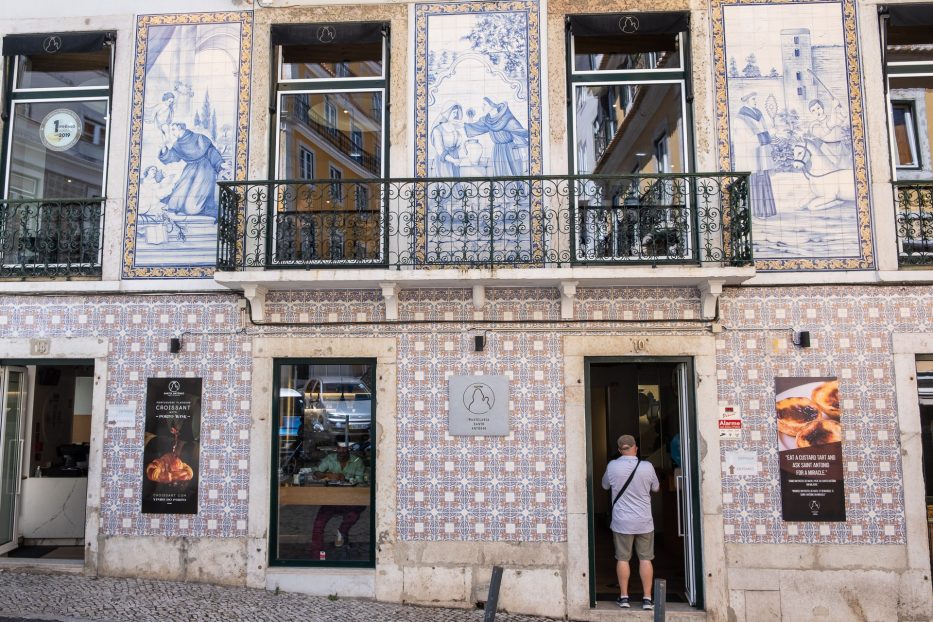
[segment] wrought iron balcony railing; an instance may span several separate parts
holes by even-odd
[[[87,199],[50,199],[0,200],[0,277],[8,278],[53,277],[92,277],[101,275],[101,245],[105,198]]]
[[[439,267],[556,267],[584,264],[714,264],[724,266],[750,265],[752,258],[747,175],[739,173],[632,176],[571,176],[433,179],[383,179],[221,182],[218,242],[218,270],[361,267],[406,268]]]
[[[933,180],[929,181],[913,181],[895,182],[896,229],[897,233],[899,266],[933,266]]]

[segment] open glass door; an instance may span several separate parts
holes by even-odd
[[[681,419],[680,450],[681,462],[681,472],[676,477],[676,482],[678,509],[678,524],[679,536],[683,538],[685,570],[686,599],[691,606],[697,606],[697,583],[696,579],[697,559],[699,552],[699,531],[696,524],[699,515],[698,508],[698,498],[699,484],[697,474],[697,466],[692,458],[695,454],[693,444],[696,437],[695,417],[691,416],[692,410],[689,400],[691,395],[688,382],[687,364],[678,364],[677,369],[677,380],[679,388],[680,413]]]
[[[0,422],[0,555],[17,547],[16,536],[17,503],[20,492],[23,442],[22,423],[26,400],[26,369],[19,367],[0,367],[0,379],[2,411]]]

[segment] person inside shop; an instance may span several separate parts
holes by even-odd
[[[350,455],[348,443],[338,443],[336,451],[326,455],[318,465],[313,474],[316,479],[351,484],[361,484],[367,482],[367,469],[361,457],[357,455]],[[319,508],[312,527],[312,541],[311,548],[312,558],[317,559],[323,546],[325,528],[331,519],[338,516],[342,518],[333,544],[337,547],[345,546],[349,539],[349,531],[358,521],[366,506],[323,505]]]
[[[611,491],[613,500],[611,526],[615,551],[617,575],[621,593],[615,604],[622,608],[630,608],[628,586],[631,571],[630,562],[633,544],[639,559],[639,573],[643,587],[643,609],[649,610],[654,608],[652,593],[654,546],[654,526],[651,508],[651,493],[660,491],[659,480],[651,463],[637,458],[638,449],[634,436],[625,434],[619,437],[617,444],[621,456],[609,463],[602,479],[602,488]]]

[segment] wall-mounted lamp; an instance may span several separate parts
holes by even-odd
[[[483,352],[485,345],[485,335],[476,335],[474,338],[474,352]]]
[[[793,345],[803,348],[809,348],[811,344],[810,343],[810,331],[800,331],[794,333],[793,340]]]
[[[180,352],[182,346],[180,338],[170,338],[170,351],[172,354],[176,354]]]

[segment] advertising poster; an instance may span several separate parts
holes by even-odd
[[[782,512],[784,521],[824,521],[829,522],[846,521],[842,453],[842,430],[838,380],[833,377],[787,377],[775,379],[776,403],[776,419],[778,430]]]
[[[165,514],[196,514],[198,510],[198,498],[202,378],[149,378],[146,399],[145,438],[143,462],[142,512]]]

